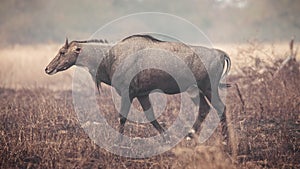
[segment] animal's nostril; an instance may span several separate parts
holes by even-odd
[[[45,72],[49,71],[48,70],[47,66],[45,69]]]

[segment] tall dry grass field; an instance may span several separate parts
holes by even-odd
[[[289,54],[289,48],[288,43],[267,44],[253,42],[246,44],[216,44],[217,47],[227,52],[232,60],[232,71],[226,80],[234,85],[227,89],[226,101],[230,135],[228,145],[224,146],[221,142],[220,132],[216,131],[204,144],[197,144],[194,140],[190,141],[183,140],[174,148],[160,155],[143,159],[134,159],[117,156],[99,147],[90,140],[79,124],[72,102],[72,75],[73,69],[51,76],[44,74],[44,68],[56,54],[60,46],[55,44],[31,46],[16,46],[0,50],[0,162],[0,168],[300,168],[299,158],[300,154],[300,92],[299,87],[300,81],[299,62],[291,62],[278,72],[282,62]],[[118,128],[118,114],[110,99],[110,88],[105,86],[102,92],[105,97],[100,99],[101,103],[100,109],[113,127]],[[177,96],[168,97],[168,106],[165,112],[157,119],[167,127],[171,125],[178,112],[179,102]],[[140,136],[155,135],[156,131],[151,125],[128,122],[126,126],[126,134]],[[300,60],[299,54],[296,60]]]
[[[72,81],[72,70],[68,70],[63,74],[57,74],[50,78],[45,74],[44,69],[46,66],[54,57],[57,53],[61,45],[53,44],[47,45],[25,46],[16,46],[4,49],[0,49],[0,70],[1,86],[4,87],[17,89],[24,88],[33,88],[40,87],[52,89],[57,90],[62,90],[71,89]]]

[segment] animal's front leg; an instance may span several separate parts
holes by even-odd
[[[119,129],[120,134],[123,135],[124,131],[125,124],[127,120],[127,118],[130,108],[132,100],[133,99],[126,94],[123,94],[121,97],[121,108],[119,114],[120,119],[119,119],[120,124]]]
[[[141,105],[146,116],[146,117],[159,133],[162,134],[163,138],[166,143],[169,143],[170,141],[170,139],[168,135],[165,135],[164,131],[165,131],[155,118],[155,117],[154,113],[153,108],[149,99],[149,95],[145,95],[147,96],[141,96],[137,97],[137,98]]]
[[[153,110],[151,103],[149,99],[149,95],[145,96],[143,96],[137,97],[142,107],[144,112],[145,112],[146,117],[154,127],[158,130],[160,134],[164,132],[164,130],[160,125],[155,118]]]

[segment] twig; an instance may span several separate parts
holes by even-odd
[[[245,102],[243,98],[240,90],[237,83],[234,83],[235,87],[236,87],[237,93],[239,97],[242,104],[242,110],[244,114],[245,112]]]

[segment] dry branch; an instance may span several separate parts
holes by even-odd
[[[292,38],[289,45],[290,47],[290,55],[288,55],[288,56],[281,64],[277,70],[274,74],[273,77],[277,77],[277,76],[279,73],[280,72],[286,67],[288,67],[291,62],[296,62],[296,57],[298,50],[298,48],[296,48],[295,53],[293,48],[294,44],[294,38]]]

